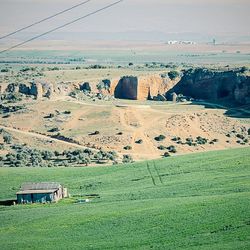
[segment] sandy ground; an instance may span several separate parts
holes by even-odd
[[[244,147],[237,142],[237,134],[241,134],[250,139],[247,134],[247,130],[250,126],[249,123],[243,123],[238,119],[234,118],[230,118],[224,115],[225,110],[221,109],[208,109],[201,105],[193,105],[189,103],[175,104],[167,103],[151,102],[139,103],[135,101],[94,102],[81,102],[68,97],[65,100],[63,97],[52,101],[44,101],[34,102],[27,106],[27,110],[13,114],[8,118],[1,119],[0,124],[8,129],[20,143],[26,143],[31,146],[56,150],[62,150],[72,148],[83,148],[87,147],[97,149],[114,150],[121,154],[130,154],[137,160],[152,159],[159,158],[166,150],[159,150],[158,146],[162,145],[166,147],[172,145],[176,146],[177,151],[176,155],[202,151],[215,150],[237,147]],[[193,146],[178,144],[172,141],[173,137],[180,137],[183,142],[188,138],[196,139],[197,135],[209,139],[209,141],[215,139],[219,140],[213,144],[209,144]],[[50,138],[54,133],[48,131],[55,127],[59,128],[59,133],[80,143],[78,144],[63,142],[59,140]],[[153,138],[161,134],[167,137],[164,141],[158,142]],[[56,114],[53,118],[45,118],[50,113]],[[125,150],[124,146],[131,146],[132,150]],[[69,115],[64,114],[65,109],[71,111]],[[96,135],[90,135],[96,131],[100,132]],[[143,140],[141,144],[135,142],[139,140]],[[249,146],[248,142],[243,146]]]

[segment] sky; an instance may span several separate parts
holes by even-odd
[[[90,32],[99,33],[115,33],[142,32],[172,34],[193,34],[217,36],[215,35],[250,36],[250,0],[124,0],[123,2],[115,6],[110,9],[60,30],[61,34],[65,34],[70,37],[69,33],[77,33],[82,34]],[[0,34],[3,35],[53,14],[66,8],[68,8],[84,0],[0,0]],[[92,0],[91,2],[72,11],[63,15],[59,16],[54,19],[38,25],[21,34],[17,34],[12,38],[17,38],[21,37],[29,32],[37,34],[53,28],[107,5],[117,0]]]

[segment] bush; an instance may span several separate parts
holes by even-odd
[[[170,156],[169,152],[165,152],[163,155],[163,157],[170,157]]]
[[[56,127],[54,128],[53,128],[47,131],[50,132],[58,132],[59,130],[60,129]]]
[[[170,145],[172,146],[167,147],[168,151],[171,153],[176,153],[177,151],[175,147],[176,146]]]
[[[132,163],[133,161],[133,160],[132,156],[128,155],[123,155],[123,159],[122,162],[125,163]]]
[[[134,142],[137,144],[142,144],[144,142],[142,141],[144,140],[140,139]]]
[[[161,141],[165,140],[166,137],[164,135],[160,135],[154,138],[156,141]]]
[[[159,150],[165,150],[167,148],[165,146],[161,145],[157,147]]]
[[[1,69],[2,74],[3,73],[5,73],[9,72],[9,69],[5,68],[6,69]]]
[[[88,134],[91,135],[99,135],[100,133],[100,131],[95,131],[95,132]]]
[[[179,137],[173,137],[171,140],[176,142],[181,140],[181,138]]]
[[[54,154],[50,151],[43,151],[42,154],[42,158],[45,160],[51,160],[52,158],[53,156],[54,158]]]
[[[56,116],[52,113],[49,114],[43,118],[54,118]]]
[[[128,145],[123,148],[126,150],[131,150],[132,148],[132,147]]]
[[[3,137],[4,143],[9,144],[11,144],[12,140],[12,136],[8,134],[7,134],[3,135]]]
[[[205,138],[201,138],[203,137],[198,136],[196,139],[197,144],[203,145],[207,143],[209,141]]]
[[[172,80],[177,79],[175,78],[179,77],[180,73],[179,75],[179,72],[175,71],[170,71],[168,74],[169,78]]]
[[[243,140],[244,138],[244,136],[240,134],[237,134],[236,137]]]

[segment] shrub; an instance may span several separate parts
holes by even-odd
[[[179,137],[173,137],[171,140],[176,142],[181,140],[181,138]]]
[[[179,77],[179,72],[175,71],[170,71],[168,74],[169,78],[172,80],[177,79],[175,78]]]
[[[47,131],[50,132],[58,132],[59,130],[60,129],[56,127],[54,128],[53,128]]]
[[[7,134],[3,135],[3,137],[4,143],[9,144],[11,144],[12,140],[12,136],[8,134]]]
[[[42,158],[45,160],[51,160],[54,155],[51,151],[46,151],[48,150],[42,152]]]
[[[248,135],[250,135],[250,127],[248,130]]]
[[[43,118],[54,118],[55,115],[52,113],[49,114]]]
[[[240,73],[244,73],[248,71],[248,68],[245,66],[243,66],[242,68],[241,66]]]
[[[144,142],[142,141],[144,140],[140,139],[134,142],[137,144],[142,144]]]
[[[176,146],[170,145],[172,146],[167,147],[168,151],[171,153],[176,153],[177,151],[175,147]]]
[[[157,147],[159,150],[165,150],[167,148],[165,146],[161,145]]]
[[[169,152],[165,152],[163,155],[163,157],[170,157],[170,156]]]
[[[154,138],[156,141],[161,141],[165,140],[166,137],[164,135],[160,135]]]
[[[128,145],[123,148],[126,150],[131,150],[132,148],[132,147]]]
[[[88,134],[91,135],[96,135],[100,134],[100,131],[95,131],[95,132]]]
[[[237,134],[236,137],[242,139],[243,141],[244,137],[244,136],[240,134]]]
[[[133,161],[133,159],[131,155],[123,155],[123,159],[122,162],[125,163],[132,163]]]
[[[9,72],[9,69],[5,68],[6,69],[1,69],[2,74],[3,73],[5,73]]]
[[[203,145],[207,143],[209,141],[207,139],[202,137],[198,136],[196,139],[197,144]]]

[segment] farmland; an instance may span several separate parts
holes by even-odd
[[[249,213],[250,171],[249,147],[244,148],[192,154],[164,159],[123,165],[77,168],[0,168],[1,184],[0,200],[15,199],[15,194],[21,183],[29,181],[57,181],[67,186],[72,197],[55,204],[34,205],[0,206],[1,225],[0,230],[1,249],[248,249],[250,245]],[[76,204],[77,199],[82,196],[96,197],[90,203]]]

